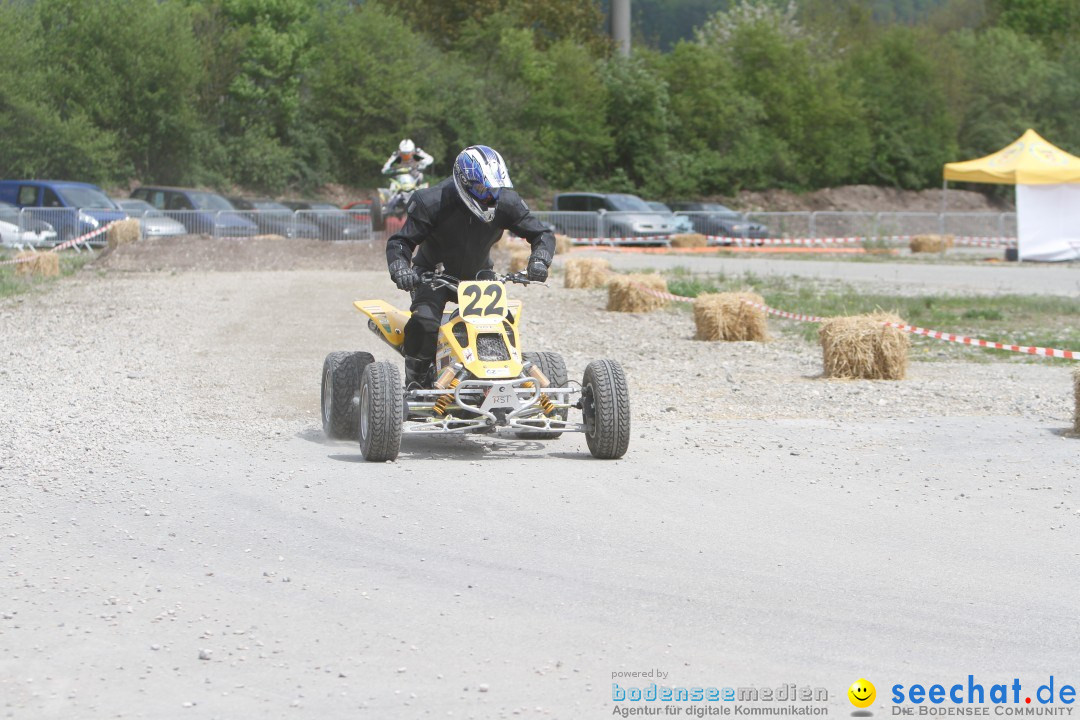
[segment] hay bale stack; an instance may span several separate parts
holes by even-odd
[[[59,255],[54,252],[39,252],[31,250],[17,253],[15,260],[30,259],[15,265],[16,275],[26,275],[48,277],[59,276]]]
[[[764,341],[768,340],[766,317],[765,311],[747,304],[742,300],[747,300],[764,305],[764,300],[760,295],[750,292],[701,294],[694,301],[694,317],[696,328],[696,339],[710,341]]]
[[[1075,406],[1074,409],[1074,432],[1080,435],[1080,369],[1076,369],[1073,371],[1074,393]]]
[[[573,241],[568,236],[560,234],[555,234],[556,245],[555,248],[555,254],[558,255],[569,253],[573,246]]]
[[[646,289],[667,292],[667,283],[663,277],[651,274],[632,274],[628,275],[613,275],[609,277],[607,310],[622,312],[650,312],[665,307],[669,301],[648,293]]]
[[[697,233],[690,233],[672,237],[670,242],[671,247],[680,248],[700,248],[707,247],[708,243],[705,235]]]
[[[928,234],[915,236],[911,238],[909,246],[912,253],[942,253],[954,246],[955,236],[951,235]]]
[[[141,239],[141,229],[140,220],[131,218],[115,222],[107,232],[108,249],[112,250],[121,245],[129,244],[137,241]]]
[[[822,323],[819,332],[819,337],[823,350],[825,376],[831,378],[900,380],[906,376],[910,338],[908,334],[896,328],[885,326],[884,322],[904,323],[902,319],[893,314],[880,312],[869,315],[831,318]]]
[[[531,255],[531,251],[527,249],[515,249],[510,250],[509,267],[509,272],[514,273],[527,269],[529,259]]]
[[[567,288],[590,289],[602,287],[606,284],[611,273],[610,264],[607,260],[600,258],[571,258],[566,261],[565,266],[564,286]]]

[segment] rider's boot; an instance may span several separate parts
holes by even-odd
[[[406,390],[423,389],[427,386],[429,378],[432,361],[428,359],[405,356],[405,382]]]

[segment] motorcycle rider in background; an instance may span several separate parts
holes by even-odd
[[[401,141],[397,150],[392,154],[384,165],[381,172],[385,175],[393,174],[400,168],[408,167],[419,184],[423,179],[422,171],[433,163],[433,158],[423,150],[417,147],[411,139],[406,138]]]
[[[421,283],[420,273],[431,271],[441,262],[445,273],[463,280],[474,280],[479,272],[493,268],[490,251],[506,228],[529,242],[533,249],[526,268],[529,281],[545,282],[555,249],[555,235],[532,215],[527,205],[514,190],[503,157],[490,147],[479,145],[466,148],[455,159],[452,175],[432,187],[414,191],[408,203],[406,221],[402,228],[388,239],[386,252],[390,277],[399,288],[411,293],[411,317],[406,325],[403,348],[406,368],[406,387],[427,386],[436,348],[437,334],[445,305],[456,297],[448,288],[434,289]]]

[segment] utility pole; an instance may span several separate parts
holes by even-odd
[[[611,0],[611,32],[618,52],[625,57],[630,56],[631,46],[631,0]]]

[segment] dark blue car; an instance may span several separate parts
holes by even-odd
[[[206,234],[218,237],[248,237],[258,234],[258,228],[255,223],[237,213],[232,204],[222,196],[213,192],[188,188],[157,186],[141,186],[132,192],[131,197],[146,201],[169,216],[181,222],[192,234]]]
[[[7,202],[20,208],[26,208],[34,218],[49,223],[56,230],[61,241],[89,233],[104,226],[110,222],[127,218],[127,214],[118,208],[99,187],[86,183],[67,181],[41,180],[0,180],[0,201]],[[91,241],[95,244],[105,244],[105,237],[103,233]]]

